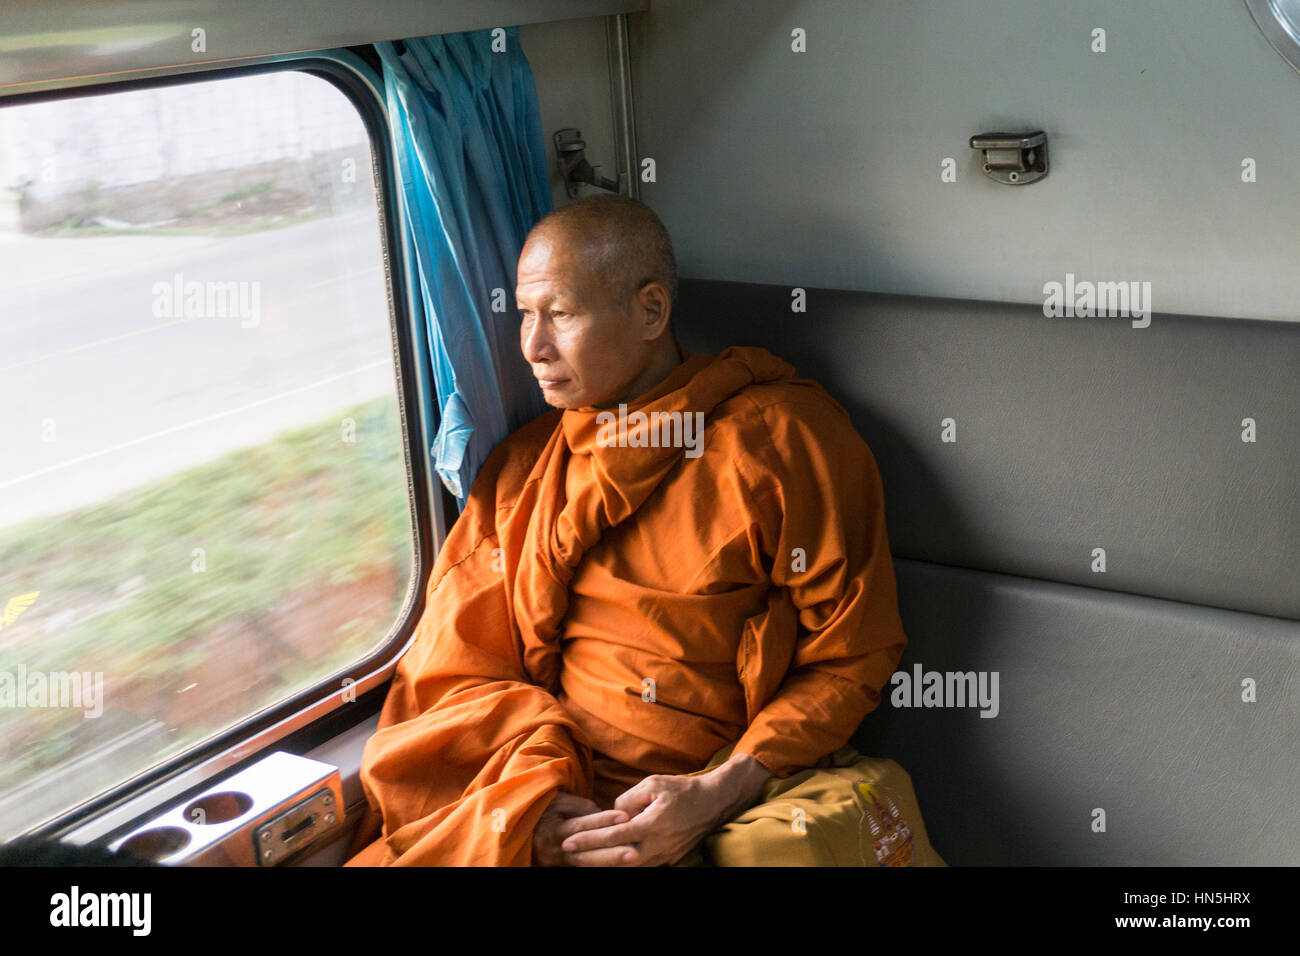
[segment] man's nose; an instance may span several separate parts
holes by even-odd
[[[524,357],[531,365],[551,357],[551,344],[544,328],[544,323],[535,321],[530,324],[526,323],[521,327],[521,346]]]

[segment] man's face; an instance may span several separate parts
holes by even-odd
[[[539,234],[528,241],[518,264],[516,298],[521,315],[521,349],[541,387],[547,403],[560,409],[612,405],[635,397],[654,385],[654,381],[643,385],[652,354],[643,334],[645,326],[634,301],[621,308],[611,301],[607,291],[591,283],[577,253],[562,239]]]

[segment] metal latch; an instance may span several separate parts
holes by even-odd
[[[579,185],[583,183],[620,195],[627,195],[627,173],[619,172],[616,180],[611,180],[596,173],[597,166],[590,164],[585,157],[586,142],[582,139],[580,130],[576,128],[564,128],[556,131],[553,140],[557,155],[559,174],[565,183],[567,195],[575,199],[579,193]]]
[[[1047,143],[1045,131],[1021,134],[1002,132],[992,132],[971,136],[970,143],[971,148],[983,151],[983,170],[991,179],[1005,184],[1016,185],[1028,184],[1044,177],[1048,171]]]
[[[257,828],[254,834],[255,855],[258,865],[272,865],[289,856],[327,831],[332,829],[337,821],[337,809],[330,788],[323,788],[305,800]]]

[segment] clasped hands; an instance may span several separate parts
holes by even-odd
[[[673,863],[682,858],[709,833],[755,801],[770,773],[751,756],[739,753],[720,766],[695,776],[662,774],[649,775],[617,798],[612,810],[602,810],[593,801],[561,790],[540,818],[533,835],[533,863],[542,866],[655,866]]]

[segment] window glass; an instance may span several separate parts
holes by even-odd
[[[330,681],[390,639],[412,586],[415,529],[400,416],[385,261],[368,133],[355,104],[330,82],[304,72],[282,71],[0,107],[0,731],[0,839],[54,816],[314,685]]]

